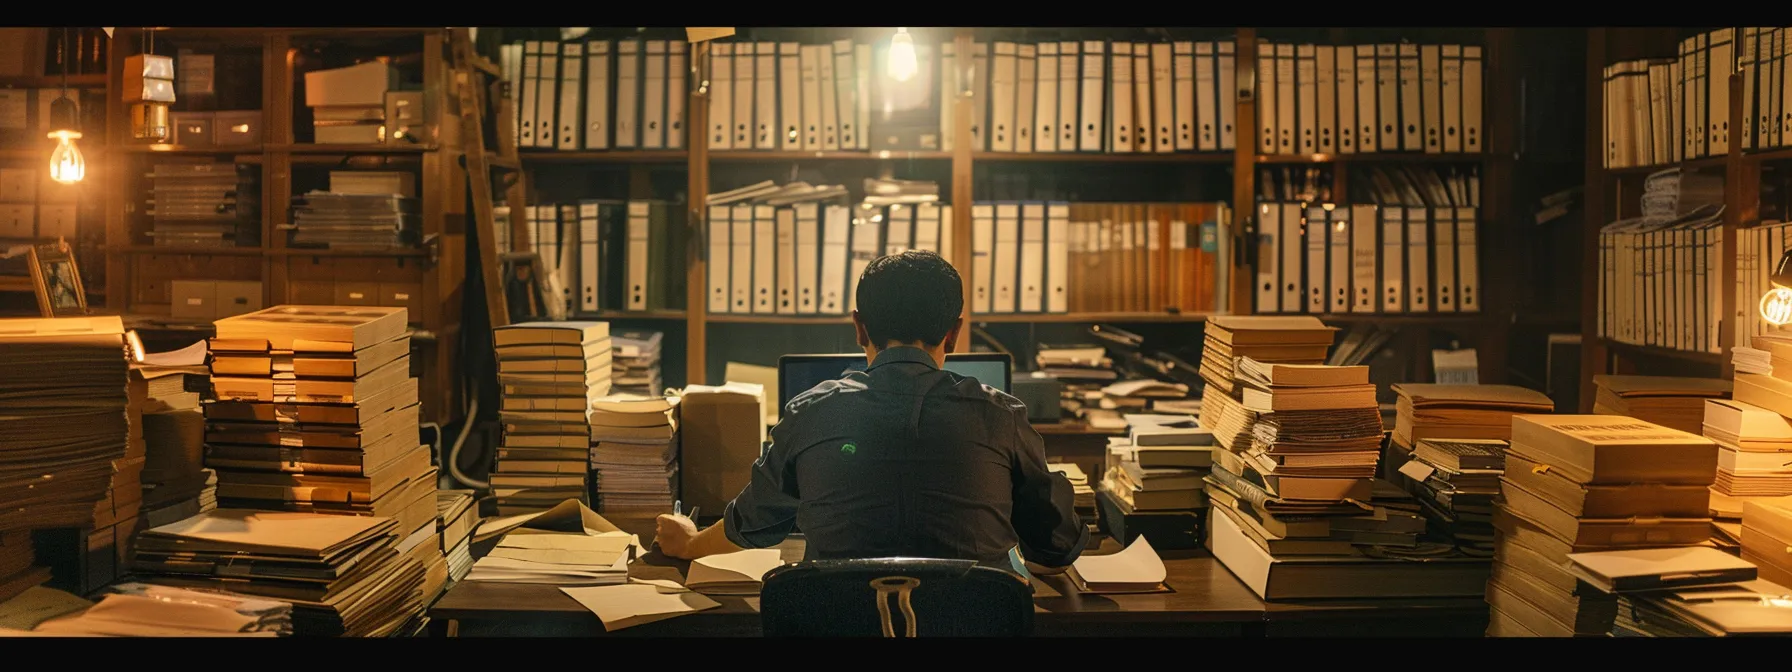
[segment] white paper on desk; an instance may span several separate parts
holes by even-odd
[[[1167,571],[1161,559],[1144,536],[1140,536],[1119,553],[1095,556],[1083,555],[1072,564],[1077,574],[1086,584],[1124,584],[1144,586],[1162,584],[1167,576]]]
[[[145,365],[174,367],[189,366],[201,366],[205,364],[208,348],[208,341],[201,340],[185,348],[168,352],[146,353],[141,363]]]
[[[543,548],[520,548],[500,546],[492,550],[487,557],[496,557],[558,565],[592,567],[606,567],[614,565],[624,554],[627,549],[626,543],[621,549],[595,551]]]
[[[656,585],[625,584],[612,586],[565,588],[560,589],[598,617],[608,632],[676,617],[721,606],[716,601],[695,592],[662,593]]]
[[[629,584],[647,585],[654,586],[662,593],[674,593],[693,592],[689,589],[676,581],[668,579],[647,579],[630,577]]]
[[[781,551],[775,549],[750,549],[737,552],[703,557],[692,561],[685,584],[689,588],[696,589],[704,586],[724,584],[749,584],[762,582],[764,574],[783,564]]]
[[[1123,414],[1122,418],[1127,425],[1137,427],[1159,426],[1185,422],[1196,423],[1197,419],[1193,415],[1179,414]]]
[[[613,532],[596,535],[586,535],[539,533],[526,534],[521,531],[503,537],[498,544],[498,548],[558,550],[588,552],[621,553],[636,542],[634,535],[617,532]],[[603,563],[608,564],[614,560]]]

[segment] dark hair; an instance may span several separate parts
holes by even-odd
[[[930,348],[941,343],[963,309],[963,283],[956,269],[935,252],[912,250],[872,260],[862,275],[856,290],[857,310],[874,347],[881,348],[890,342],[911,343],[919,341]]]

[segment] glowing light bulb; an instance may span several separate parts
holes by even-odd
[[[48,138],[59,140],[51,155],[49,173],[52,180],[62,184],[73,184],[81,181],[85,174],[85,162],[82,153],[73,141],[82,137],[79,132],[68,130],[60,130],[49,133]]]
[[[1779,326],[1792,322],[1792,289],[1781,287],[1775,287],[1764,294],[1759,305],[1759,311],[1762,318],[1772,325]]]
[[[892,38],[887,60],[887,72],[889,76],[899,82],[906,82],[913,78],[918,72],[918,64],[916,52],[912,38],[904,27],[899,27],[896,33]]]

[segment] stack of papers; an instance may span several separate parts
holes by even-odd
[[[127,364],[123,324],[118,317],[0,320],[0,400],[0,433],[6,445],[0,451],[0,532],[28,528],[83,527],[93,520],[97,503],[108,495],[115,462],[127,458],[128,421]]]
[[[312,636],[387,636],[421,613],[425,567],[398,551],[399,527],[395,520],[382,517],[218,509],[177,523],[148,530],[139,537],[133,550],[132,568],[147,583],[205,590],[221,590],[291,603],[294,634]]]
[[[1420,439],[1412,459],[1399,469],[1400,476],[1410,480],[1410,489],[1423,505],[1425,513],[1442,530],[1448,533],[1463,552],[1481,557],[1489,557],[1494,553],[1493,503],[1500,491],[1500,477],[1505,468],[1506,441],[1466,439],[1457,440]]]
[[[1730,398],[1732,389],[1731,381],[1722,379],[1654,376],[1607,375],[1594,375],[1597,392],[1593,413],[1629,416],[1655,424],[1691,433],[1700,433],[1704,414],[1704,399]]]
[[[684,585],[691,590],[712,595],[758,595],[763,585],[763,578],[766,573],[784,564],[780,552],[776,549],[749,549],[741,551],[698,558],[692,562]]]
[[[1740,401],[1708,399],[1705,403],[1704,435],[1719,445],[1717,470],[1710,494],[1710,511],[1714,520],[1713,541],[1728,549],[1740,547],[1740,521],[1745,503],[1749,501],[1764,502],[1792,497],[1792,423],[1778,413]]]
[[[1100,429],[1116,429],[1124,427],[1117,410],[1101,408],[1102,386],[1117,379],[1114,363],[1103,346],[1082,344],[1052,345],[1041,343],[1035,360],[1039,373],[1061,381],[1060,406],[1065,416],[1083,419],[1090,427]]]
[[[652,397],[661,396],[663,387],[660,364],[661,354],[662,332],[631,330],[612,333],[612,391],[616,393]]]
[[[1511,417],[1516,414],[1554,412],[1554,402],[1542,393],[1521,387],[1500,385],[1445,385],[1400,383],[1390,387],[1396,395],[1396,419],[1392,442],[1408,454],[1421,438],[1509,440],[1511,431]]]
[[[1244,407],[1261,415],[1253,429],[1253,448],[1242,454],[1224,450],[1216,459],[1224,470],[1261,481],[1266,489],[1277,498],[1311,501],[1367,500],[1370,496],[1382,434],[1374,387],[1367,382],[1367,367],[1301,366],[1259,362],[1244,356],[1238,364]]]
[[[1792,634],[1792,608],[1787,602],[1788,590],[1775,583],[1756,579],[1757,568],[1751,563],[1710,547],[1684,547],[1569,554],[1570,573],[1588,589],[1616,595],[1618,607],[1611,635],[1652,637],[1774,635]]]
[[[474,540],[499,538],[496,548],[475,563],[465,580],[476,581],[574,586],[622,584],[628,581],[628,562],[645,552],[635,536],[622,531],[575,499],[569,499],[547,511],[488,520],[480,524]]]
[[[569,498],[587,501],[588,450],[590,445],[589,404],[610,392],[613,348],[608,322],[534,322],[495,328],[493,335],[502,388],[500,414],[505,430],[491,482],[501,516],[544,511]]]
[[[473,561],[470,551],[473,533],[478,521],[478,513],[473,491],[451,490],[438,490],[437,494],[440,547],[447,561],[449,580],[456,581],[464,579],[471,570]]]
[[[1101,388],[1102,395],[1098,403],[1101,409],[1123,412],[1145,410],[1160,401],[1173,401],[1187,399],[1189,392],[1188,386],[1182,384],[1146,379],[1137,379],[1113,383]]]
[[[1071,578],[1080,592],[1100,594],[1168,592],[1169,588],[1165,583],[1167,571],[1161,559],[1142,534],[1120,552],[1108,555],[1082,555],[1073,563]]]
[[[672,508],[676,486],[678,437],[676,408],[679,398],[612,395],[592,402],[590,416],[591,447],[590,466],[595,471],[600,510],[609,513],[657,513]]]
[[[1236,393],[1238,377],[1234,374],[1236,359],[1248,356],[1260,362],[1298,364],[1323,364],[1335,337],[1336,328],[1327,326],[1313,316],[1213,316],[1206,323],[1200,374],[1211,390],[1230,395]]]
[[[215,637],[241,636],[270,637],[292,634],[292,607],[289,603],[218,592],[206,592],[138,583],[117,585],[96,604],[78,613],[44,621],[33,629],[36,633],[64,636]]]
[[[1734,370],[1741,373],[1747,373],[1761,375],[1771,375],[1773,371],[1772,357],[1770,351],[1743,346],[1734,346],[1732,350],[1732,361]]]

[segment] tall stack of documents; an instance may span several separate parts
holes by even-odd
[[[220,590],[292,603],[293,634],[304,636],[386,637],[421,613],[425,568],[396,549],[401,533],[397,521],[386,517],[220,509],[142,533],[133,552],[133,568],[147,583],[203,590]]]
[[[1491,557],[1494,552],[1493,506],[1500,491],[1500,475],[1504,472],[1506,441],[1485,439],[1419,439],[1411,459],[1399,468],[1400,475],[1406,478],[1407,488],[1422,503],[1424,512],[1442,537],[1451,539],[1462,552],[1479,557]]]
[[[1215,316],[1207,320],[1199,375],[1205,383],[1200,414],[1201,425],[1213,431],[1217,445],[1237,453],[1250,449],[1252,432],[1258,413],[1245,408],[1235,374],[1237,358],[1248,356],[1265,363],[1318,364],[1324,362],[1336,331],[1311,317]]]
[[[48,636],[225,637],[273,637],[293,634],[292,605],[286,602],[227,593],[193,590],[139,583],[126,583],[115,586],[97,602],[74,613],[51,618],[37,624],[30,632]],[[79,600],[70,594],[67,599]]]
[[[1792,502],[1781,499],[1770,501],[1750,501],[1743,504],[1741,539],[1741,558],[1760,568],[1760,577],[1784,585],[1792,582],[1792,541]]]
[[[533,322],[496,328],[493,333],[502,391],[500,414],[505,436],[490,480],[502,515],[544,511],[567,499],[589,502],[587,488],[590,404],[610,392],[613,344],[608,322]]]
[[[153,218],[152,230],[147,233],[155,246],[215,247],[252,246],[260,243],[260,189],[252,168],[234,163],[190,163],[160,162],[148,177],[152,185],[148,214]]]
[[[1580,581],[1580,589],[1616,596],[1618,609],[1611,635],[1650,637],[1764,635],[1792,633],[1792,615],[1784,605],[1785,588],[1757,578],[1756,566],[1712,548],[1684,547],[1578,553],[1569,555],[1569,572]],[[1534,636],[1541,634],[1534,631],[1508,634]]]
[[[1235,475],[1261,480],[1267,490],[1279,498],[1312,501],[1369,500],[1383,434],[1373,385],[1368,383],[1368,367],[1261,363],[1248,356],[1239,358],[1236,371],[1243,393],[1242,406],[1259,416],[1252,430],[1252,450],[1241,454],[1228,451],[1219,457],[1220,466]]]
[[[471,569],[473,562],[470,550],[472,536],[479,519],[477,503],[473,491],[452,490],[437,490],[438,529],[440,533],[440,548],[447,562],[450,582],[462,580]]]
[[[628,563],[645,552],[637,537],[622,531],[578,501],[569,499],[547,510],[486,520],[480,523],[473,538],[480,543],[497,538],[496,548],[476,562],[466,581],[559,585],[567,586],[612,585],[628,583]]]
[[[1257,54],[1239,54],[1241,58],[1256,58],[1258,126],[1261,134],[1259,154],[1294,154],[1378,152],[1470,153],[1487,152],[1483,140],[1483,48],[1479,45],[1445,44],[1380,44],[1328,45],[1257,42]]]
[[[95,591],[123,576],[130,542],[138,530],[143,500],[142,476],[146,466],[146,454],[143,413],[148,404],[148,382],[133,372],[128,376],[126,413],[127,431],[125,457],[110,461],[111,472],[105,496],[90,509],[88,520],[77,528],[38,531],[34,543],[38,562],[51,567],[55,587],[84,594]]]
[[[215,322],[217,336],[211,340],[212,386],[217,400],[206,405],[206,465],[218,472],[218,505],[235,509],[293,511],[393,519],[400,543],[434,527],[436,476],[429,447],[419,442],[417,380],[411,377],[406,309],[371,307],[279,306]]]
[[[1708,399],[1705,404],[1704,436],[1719,445],[1718,465],[1710,496],[1710,510],[1713,521],[1712,541],[1721,547],[1734,551],[1741,547],[1741,519],[1745,502],[1785,499],[1792,494],[1792,432],[1792,423],[1778,413],[1740,401]]]
[[[126,459],[130,430],[127,414],[127,359],[122,321],[116,317],[69,318],[0,320],[0,391],[0,436],[5,436],[6,449],[0,451],[0,531],[83,526],[91,521],[95,507],[108,494],[114,461]]]
[[[1102,482],[1095,498],[1103,528],[1122,543],[1130,543],[1134,537],[1145,536],[1158,548],[1170,549],[1193,548],[1199,544],[1202,512],[1209,502],[1202,490],[1204,477],[1213,464],[1213,436],[1190,416],[1154,414],[1127,414],[1128,437],[1110,439]]]
[[[1511,416],[1519,414],[1551,413],[1554,409],[1554,402],[1540,392],[1520,387],[1501,385],[1450,385],[1399,383],[1390,387],[1396,396],[1394,427],[1384,459],[1384,474],[1393,474],[1406,465],[1418,441],[1426,439],[1465,440],[1509,440],[1511,431]],[[1397,483],[1403,479],[1390,476]]]
[[[1597,413],[1628,416],[1693,434],[1701,433],[1705,414],[1705,399],[1726,399],[1731,396],[1732,382],[1724,379],[1600,374],[1593,377],[1597,392],[1593,411]]]
[[[1702,545],[1710,538],[1709,489],[1717,466],[1717,445],[1702,437],[1628,417],[1593,415],[1515,415],[1494,525],[1498,531],[1493,576],[1485,591],[1493,612],[1489,634],[1558,636],[1603,635],[1610,631],[1616,611],[1615,597],[1576,588],[1576,577],[1565,568],[1570,553],[1641,548]]]
[[[386,248],[411,246],[419,243],[420,203],[415,196],[413,176],[407,173],[358,171],[333,171],[331,175],[330,190],[312,190],[302,197],[302,204],[293,208],[292,223],[286,226],[291,232],[290,243],[296,247],[347,248]]]
[[[590,422],[591,443],[590,464],[595,473],[599,510],[605,513],[654,513],[669,510],[677,493],[678,460],[677,398],[616,395],[591,401]]]
[[[572,312],[587,314],[603,311],[642,311],[683,308],[685,301],[684,253],[688,235],[684,222],[684,209],[664,200],[607,201],[603,200],[580,200],[575,203],[530,205],[521,213],[530,232],[530,250],[539,256],[545,272],[556,274],[565,293],[564,298]]]
[[[663,386],[660,363],[663,333],[657,331],[627,330],[612,333],[612,392],[652,397],[660,396]]]

